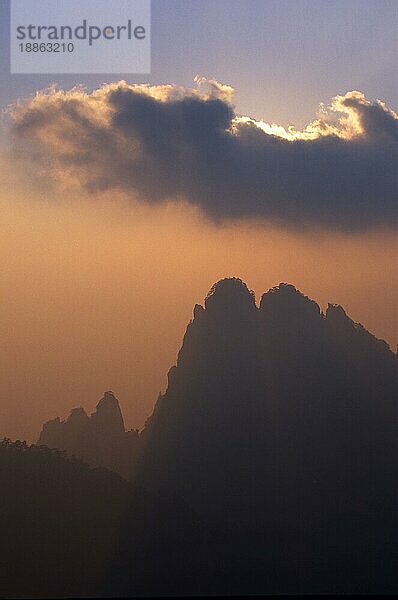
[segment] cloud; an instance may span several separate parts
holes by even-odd
[[[107,189],[124,189],[150,204],[178,198],[201,208],[209,217],[217,221],[246,218],[264,219],[297,226],[320,226],[350,230],[359,230],[376,226],[396,226],[398,222],[398,115],[381,101],[369,101],[361,92],[355,91],[334,98],[328,107],[321,105],[316,119],[301,131],[259,121],[237,114],[233,105],[233,88],[215,81],[196,77],[194,89],[186,89],[171,85],[132,85],[123,81],[102,87],[90,93],[79,87],[66,92],[53,87],[11,108],[11,118],[16,152],[32,160],[69,185],[73,180],[92,192]]]

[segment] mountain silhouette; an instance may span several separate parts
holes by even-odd
[[[324,591],[365,590],[391,582],[396,549],[398,492],[397,476],[397,402],[398,394],[397,357],[386,344],[352,321],[340,306],[330,304],[323,315],[318,305],[289,284],[281,284],[264,294],[257,309],[254,295],[239,278],[221,280],[209,291],[204,307],[196,306],[193,319],[188,326],[176,365],[170,370],[167,391],[160,397],[140,437],[141,457],[135,481],[147,489],[167,491],[183,499],[206,519],[227,523],[242,535],[230,535],[228,545],[238,562],[243,537],[258,553],[250,562],[250,570],[264,550],[274,558],[273,567],[264,562],[288,586],[285,591],[309,590]],[[262,589],[254,586],[253,593],[261,593]]]
[[[257,309],[253,294],[240,279],[225,279],[216,284],[207,295],[204,308],[196,305],[193,320],[188,326],[176,366],[170,370],[167,391],[159,399],[141,437],[143,452],[138,480],[147,487],[172,491],[206,515],[237,520],[266,519],[270,509],[291,514],[291,504],[305,502],[307,507],[317,498],[340,491],[349,498],[365,484],[380,494],[396,469],[397,435],[397,358],[386,345],[349,319],[341,307],[330,304],[324,316],[317,304],[288,284],[281,284],[264,294]]]
[[[126,431],[122,414],[118,401],[112,391],[107,391],[99,402],[94,413],[89,417],[82,407],[72,409],[67,421],[61,421],[59,417],[44,424],[37,444],[66,451],[70,456],[74,456],[84,461],[90,466],[107,468],[118,473],[126,478],[130,478],[138,446],[138,431],[134,430]]]
[[[340,305],[330,304],[325,311],[290,284],[282,283],[265,293],[257,306],[253,292],[238,278],[223,279],[212,287],[202,306],[196,305],[175,366],[169,370],[167,391],[160,396],[143,430],[135,436],[131,453],[132,483],[127,484],[127,499],[114,531],[115,550],[102,581],[104,593],[110,596],[295,593],[398,593],[396,558],[398,553],[397,412],[398,384],[397,355],[360,325],[351,320]],[[57,420],[45,425],[39,442],[51,445],[62,443],[68,453],[82,456],[85,460],[117,470],[111,440],[125,439],[123,420],[116,399],[106,395],[90,418],[80,409],[74,410],[66,423]],[[98,544],[102,535],[102,523],[98,524]],[[141,500],[137,511],[137,492]]]

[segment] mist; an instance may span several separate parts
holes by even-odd
[[[242,277],[258,295],[281,281],[291,282],[325,308],[328,302],[342,304],[352,318],[395,347],[398,336],[396,313],[398,298],[397,238],[391,231],[344,234],[313,230],[300,233],[258,221],[238,221],[222,226],[205,219],[199,210],[178,202],[155,207],[132,201],[130,196],[113,192],[89,195],[52,189],[49,184],[33,185],[30,175],[18,173],[8,164],[3,171],[0,194],[0,207],[3,234],[0,241],[2,264],[0,279],[2,392],[0,403],[0,436],[36,441],[42,422],[57,416],[66,416],[72,406],[83,406],[90,414],[105,390],[112,389],[119,398],[127,427],[141,427],[151,412],[159,392],[165,388],[167,371],[174,362],[195,303],[201,303],[212,284],[224,276]]]

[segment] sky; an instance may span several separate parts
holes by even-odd
[[[200,75],[229,84],[237,90],[236,101],[240,112],[256,118],[287,125],[291,123],[300,128],[311,120],[320,102],[327,102],[335,95],[358,89],[371,99],[378,98],[392,102],[398,96],[397,57],[398,45],[397,2],[392,0],[250,0],[246,2],[234,0],[152,0],[152,73],[148,76],[134,76],[122,73],[120,77],[140,83],[172,83],[190,87],[195,76]],[[114,76],[49,76],[9,75],[8,18],[9,0],[0,0],[0,65],[1,79],[0,98],[3,105],[14,101],[17,97],[29,95],[55,81],[67,89],[78,83],[83,83],[92,89],[104,82],[113,80]]]
[[[0,436],[35,440],[45,419],[66,415],[76,405],[92,411],[106,388],[118,395],[128,427],[140,427],[147,418],[174,362],[195,303],[202,301],[213,283],[224,276],[240,276],[258,296],[281,281],[291,282],[325,308],[328,302],[343,304],[349,315],[394,347],[398,341],[397,203],[397,75],[398,5],[396,1],[236,0],[152,0],[152,71],[150,75],[9,75],[8,2],[0,0],[0,104],[3,109],[25,99],[14,112],[5,114],[1,129],[0,188],[1,247],[0,298],[1,363]],[[61,94],[55,90],[30,97],[54,83],[67,92],[76,84],[84,84],[86,91]]]

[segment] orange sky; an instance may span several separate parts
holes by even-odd
[[[31,183],[16,185],[7,175],[0,184],[1,251],[0,294],[1,371],[0,434],[35,441],[43,421],[58,415],[64,418],[72,407],[81,405],[91,412],[105,389],[111,389],[119,397],[128,427],[141,426],[150,413],[159,391],[164,388],[168,368],[173,364],[195,302],[201,302],[213,283],[224,276],[240,276],[259,295],[280,281],[291,282],[325,307],[328,301],[342,304],[351,317],[394,346],[398,341],[396,310],[398,303],[397,237],[392,233],[384,232],[350,235],[316,232],[294,233],[264,224],[235,223],[227,226],[217,226],[205,221],[198,212],[183,206],[144,207],[110,195],[101,198],[67,197],[32,190]]]

